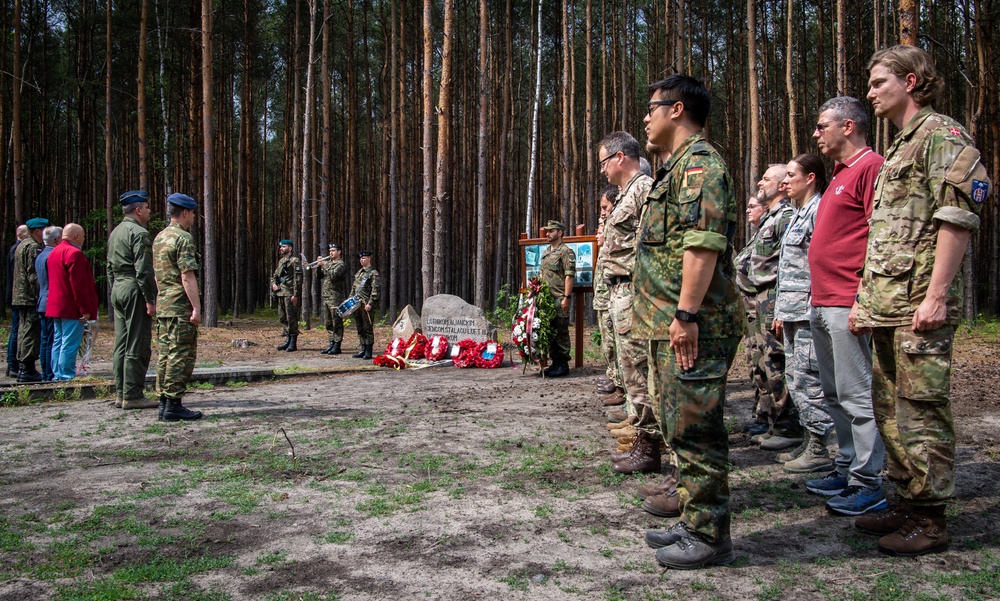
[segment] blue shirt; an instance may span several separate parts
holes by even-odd
[[[47,265],[47,258],[55,246],[45,246],[35,260],[35,269],[38,277],[39,289],[39,298],[37,308],[38,313],[44,315],[47,304],[48,288]]]

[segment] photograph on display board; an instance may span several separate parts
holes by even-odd
[[[574,286],[583,287],[593,287],[593,273],[595,253],[595,243],[591,241],[583,242],[566,242],[567,246],[572,249],[576,258],[576,274],[574,280]],[[549,245],[541,242],[541,244],[531,244],[523,246],[524,252],[525,278],[522,286],[526,287],[529,280],[539,275],[541,259]]]

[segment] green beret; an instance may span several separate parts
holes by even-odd
[[[292,241],[293,240],[288,239],[284,239],[280,240],[279,245],[295,246],[294,245]]]

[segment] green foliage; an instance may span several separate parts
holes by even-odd
[[[504,284],[499,291],[497,295],[494,309],[489,316],[490,320],[497,328],[497,341],[502,342],[502,335],[508,335],[519,306],[519,299],[520,295],[512,292],[508,284]]]

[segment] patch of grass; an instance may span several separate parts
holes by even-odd
[[[52,391],[52,397],[54,401],[59,402],[63,402],[67,400],[68,394],[66,388],[57,388]]]
[[[67,412],[61,410],[56,413],[47,417],[50,419],[55,420],[60,420],[69,415]]]
[[[140,562],[116,569],[111,575],[114,580],[124,583],[165,582],[180,581],[194,574],[228,567],[234,563],[236,558],[229,556],[219,557],[194,557],[181,560],[174,559],[154,558],[145,562]]]
[[[54,599],[58,601],[106,601],[122,599],[137,599],[142,597],[140,591],[134,587],[109,579],[104,579],[93,581],[86,579],[81,579],[69,584],[57,584]]]
[[[545,518],[550,516],[554,512],[552,505],[548,504],[544,504],[533,509],[533,513],[539,518]]]
[[[203,390],[213,390],[215,387],[214,383],[207,381],[202,382],[190,382],[188,385],[189,388],[193,388]]]
[[[31,391],[26,387],[20,387],[13,390],[5,392],[0,396],[0,406],[14,407],[17,406],[27,406],[31,404],[36,400],[31,397]]]
[[[265,597],[263,601],[339,601],[341,597],[340,593],[336,591],[324,594],[308,591],[293,591],[285,590],[272,593]]]
[[[196,363],[196,367],[201,368],[214,368],[221,367],[224,363],[220,360],[213,360],[211,361],[204,361]]]
[[[271,552],[259,554],[255,563],[255,565],[268,565],[272,566],[281,564],[287,562],[287,551],[283,550],[279,550]]]
[[[258,507],[264,496],[262,491],[255,490],[248,484],[241,482],[230,482],[224,484],[216,490],[209,493],[210,495],[218,498],[235,507],[239,513],[246,514],[251,512]]]
[[[529,578],[523,570],[510,571],[506,576],[498,578],[499,581],[508,585],[513,590],[524,592],[527,591],[530,583]]]
[[[698,578],[696,578],[691,581],[689,585],[692,591],[697,592],[708,591],[712,591],[716,590],[716,586],[712,583],[708,581]]]
[[[248,386],[248,382],[244,381],[238,381],[230,380],[225,383],[225,387],[234,388],[242,388]]]
[[[333,544],[345,544],[354,539],[354,533],[343,531],[331,531],[326,534],[323,540],[328,543]]]
[[[100,400],[107,399],[111,397],[111,389],[109,385],[101,384],[97,384],[99,385],[94,385],[92,389],[96,400]]]

